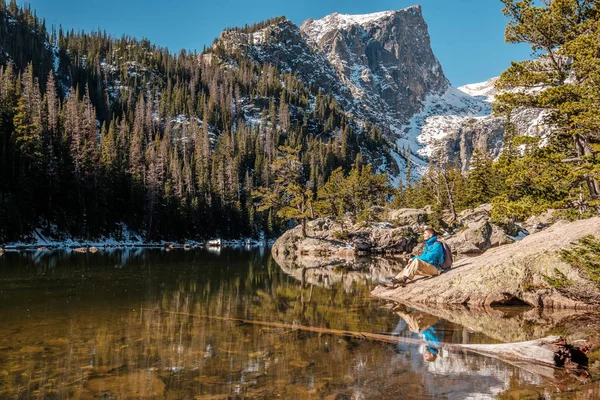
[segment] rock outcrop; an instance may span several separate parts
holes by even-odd
[[[387,221],[364,227],[349,218],[342,224],[330,218],[322,218],[308,223],[308,237],[302,237],[302,230],[300,226],[293,228],[280,237],[275,243],[272,250],[275,257],[282,263],[289,263],[291,259],[300,267],[330,266],[343,260],[347,263],[353,264],[356,256],[373,255],[406,255],[415,251],[419,253],[421,249],[416,247],[420,229],[428,224],[430,211],[423,209],[381,209],[376,211],[380,219]],[[490,248],[504,245],[514,242],[508,235],[515,235],[516,228],[501,227],[491,222],[491,206],[486,204],[472,210],[467,210],[459,214],[458,219],[455,223],[455,233],[441,237],[450,247],[458,259],[476,254],[480,254]]]
[[[307,229],[308,237],[302,237],[302,227],[298,226],[284,233],[273,245],[272,254],[277,258],[285,258],[292,261],[302,257],[305,261],[312,257],[319,257],[323,264],[328,264],[330,259],[340,258],[351,260],[356,256],[371,254],[409,253],[417,243],[418,234],[409,226],[394,227],[391,223],[380,223],[365,227],[346,221],[343,226],[338,222],[330,218],[321,218],[308,223]]]
[[[389,117],[389,121],[400,126],[408,121],[416,112],[420,111],[427,96],[431,94],[443,94],[450,84],[443,73],[441,65],[432,52],[428,30],[420,6],[414,6],[402,10],[382,12],[364,15],[346,15],[335,13],[318,20],[310,19],[304,22],[300,28],[303,35],[313,47],[326,56],[329,63],[336,71],[339,78],[350,91],[354,99],[359,100],[348,111],[354,114],[362,115],[365,119],[377,121]]]
[[[456,224],[458,226],[455,233],[443,239],[449,245],[453,252],[460,258],[465,255],[480,254],[490,248],[509,244],[515,241],[508,236],[511,235],[516,236],[518,232],[516,226],[501,227],[491,222],[491,205],[485,204],[471,210],[466,210],[459,214]]]
[[[399,209],[395,210],[388,210],[384,216],[384,219],[397,226],[410,226],[416,229],[417,228],[427,224],[429,217],[429,212],[423,209]]]
[[[581,308],[600,307],[600,288],[586,277],[584,272],[570,265],[561,259],[560,251],[568,248],[583,237],[590,235],[600,237],[600,218],[595,218],[570,223],[558,222],[545,230],[529,236],[518,242],[497,248],[490,249],[480,256],[463,259],[457,262],[451,270],[436,278],[418,280],[400,288],[390,289],[378,287],[371,293],[376,296],[416,304],[434,305],[463,304],[471,306],[493,306],[507,304],[520,304],[548,308]]]

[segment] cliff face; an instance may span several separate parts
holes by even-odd
[[[443,73],[441,65],[432,52],[428,31],[419,6],[414,6],[406,9],[365,15],[343,15],[336,13],[318,20],[310,19],[301,25],[301,32],[311,46],[324,55],[335,70],[339,79],[350,91],[354,103],[348,111],[369,120],[383,123],[384,119],[399,128],[409,120],[416,112],[420,111],[427,96],[433,94],[442,94],[450,85]]]

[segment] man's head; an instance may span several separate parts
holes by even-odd
[[[428,346],[423,353],[424,360],[428,362],[432,362],[436,360],[437,358],[437,351],[432,351]]]
[[[432,228],[426,228],[425,230],[424,228],[423,235],[424,239],[427,240],[434,236],[436,236],[436,233],[434,229]]]

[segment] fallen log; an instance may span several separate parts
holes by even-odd
[[[468,352],[508,361],[531,363],[559,369],[577,369],[586,368],[588,364],[587,353],[591,347],[584,341],[579,341],[572,344],[567,343],[566,338],[559,336],[550,336],[545,338],[523,342],[496,344],[463,344],[445,343],[441,344],[441,348],[453,352]],[[427,342],[418,339],[408,338],[391,334],[348,331],[283,323],[251,320],[161,310],[143,309],[141,311],[159,312],[178,315],[233,322],[258,326],[294,330],[356,338],[395,344],[400,343],[415,345],[427,344]]]
[[[463,349],[480,354],[510,361],[518,361],[535,363],[550,366],[555,368],[576,369],[588,366],[588,359],[586,354],[589,350],[589,346],[584,342],[576,342],[570,345],[565,338],[561,336],[551,336],[545,338],[523,342],[500,344],[470,344],[452,345],[452,347],[458,346]]]

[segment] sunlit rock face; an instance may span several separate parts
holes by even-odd
[[[578,241],[587,236],[600,236],[600,218],[595,218],[570,223],[562,221],[540,232],[528,236],[518,242],[490,249],[481,255],[471,258],[465,258],[455,262],[452,269],[436,278],[412,283],[406,286],[395,289],[377,288],[372,292],[375,296],[394,299],[400,302],[429,305],[460,305],[467,304],[471,306],[528,305],[533,307],[558,309],[565,308],[579,309],[596,308],[600,305],[600,291],[597,285],[584,273],[561,258],[561,251],[572,248]],[[564,284],[560,286],[552,285],[553,279]]]
[[[335,13],[318,20],[309,19],[302,24],[300,29],[310,45],[323,54],[334,68],[338,77],[350,91],[354,104],[348,111],[370,120],[383,123],[385,119],[398,129],[420,110],[427,96],[433,94],[442,94],[449,86],[449,82],[444,75],[440,63],[432,52],[427,26],[423,18],[420,5],[397,11],[390,11],[364,15],[344,15]]]

